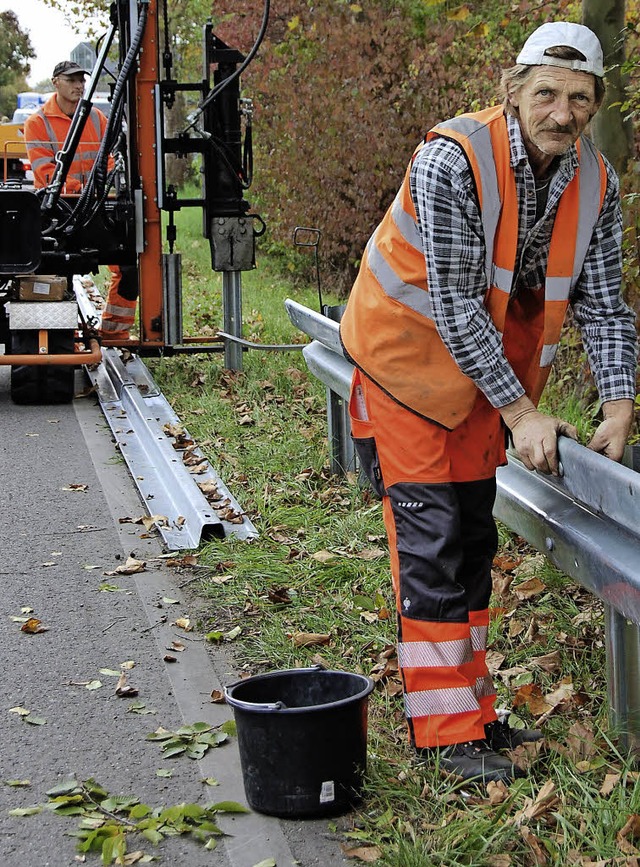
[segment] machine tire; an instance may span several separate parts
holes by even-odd
[[[11,367],[11,399],[16,404],[59,404],[72,402],[75,391],[75,367],[70,365],[59,366],[53,365],[17,365]],[[11,332],[11,352],[15,354],[35,354],[37,348],[38,332],[31,330]],[[65,354],[74,352],[74,330],[51,330],[49,334],[49,352],[56,354]]]

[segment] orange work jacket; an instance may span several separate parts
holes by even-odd
[[[28,155],[34,175],[34,186],[43,187],[52,181],[55,168],[55,158],[65,141],[72,119],[61,110],[54,93],[45,104],[25,121],[24,134]],[[98,153],[108,119],[99,109],[93,107],[85,125],[79,145],[67,176],[66,193],[76,193],[80,191],[90,173]]]
[[[585,137],[576,142],[580,167],[560,198],[550,243],[543,302],[533,318],[517,304],[509,304],[517,253],[518,229],[518,206],[515,179],[510,162],[510,145],[504,109],[500,106],[454,118],[433,128],[416,150],[396,198],[369,241],[339,328],[344,349],[356,366],[402,405],[452,430],[468,416],[479,393],[476,384],[460,370],[439,335],[431,315],[425,259],[409,182],[411,166],[422,146],[436,136],[446,136],[460,143],[468,157],[477,189],[487,253],[487,289],[484,300],[495,327],[502,336],[505,355],[529,397],[537,404],[556,353],[570,292],[580,275],[606,190],[606,170],[601,156]]]

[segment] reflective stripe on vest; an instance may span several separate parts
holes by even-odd
[[[507,126],[502,107],[495,107],[473,115],[463,115],[436,126],[416,150],[396,198],[369,241],[340,328],[345,350],[358,367],[403,405],[449,428],[455,427],[469,414],[477,394],[476,386],[458,368],[436,331],[427,284],[426,266],[410,186],[411,165],[426,142],[437,136],[451,137],[462,146],[469,161],[477,189],[487,252],[485,267],[487,282],[485,305],[498,332],[503,333],[513,284],[518,235],[518,205],[514,174],[510,166],[510,146]],[[589,141],[581,139],[576,144],[580,168],[561,195],[551,238],[544,291],[544,334],[535,352],[534,365],[521,380],[527,393],[539,397],[557,346],[570,292],[579,279],[606,190],[606,171],[602,160]]]
[[[473,661],[473,654],[470,642],[464,639],[437,642],[427,641],[419,641],[399,642],[398,647],[398,663],[401,668],[441,667],[456,667]]]
[[[81,140],[76,151],[68,172],[67,177],[83,182],[91,168],[85,163],[94,163],[99,151],[101,142],[101,129],[99,111],[93,107],[86,121],[85,130],[90,123],[93,129],[93,138],[89,140]],[[65,142],[60,141],[47,115],[40,108],[36,113],[42,118],[49,140],[45,142],[33,142],[31,147],[41,147],[50,148],[54,161]],[[50,161],[46,157],[32,161],[32,167],[36,169]]]

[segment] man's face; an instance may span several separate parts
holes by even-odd
[[[591,74],[555,66],[536,66],[523,86],[510,96],[510,101],[518,110],[521,129],[526,149],[533,163],[545,163],[567,151],[580,135],[597,109],[594,78]]]
[[[84,93],[85,85],[85,75],[81,71],[70,75],[61,74],[52,79],[55,88],[59,96],[64,100],[75,104],[81,99]]]

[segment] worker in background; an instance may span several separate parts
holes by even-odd
[[[636,339],[634,316],[621,297],[621,215],[618,181],[611,166],[583,133],[604,99],[603,53],[596,35],[582,25],[554,21],[541,26],[527,39],[514,66],[502,73],[504,104],[435,125],[415,151],[396,199],[370,239],[341,324],[343,347],[356,366],[350,404],[353,435],[361,463],[382,500],[398,614],[398,653],[410,739],[421,758],[461,779],[510,781],[523,773],[505,754],[510,748],[542,737],[539,730],[510,728],[495,712],[496,691],[485,662],[492,561],[497,549],[497,532],[492,513],[496,491],[495,468],[506,463],[504,435],[509,434],[526,468],[557,476],[559,435],[576,437],[575,427],[536,408],[555,355],[567,306],[571,305],[598,389],[603,417],[588,447],[619,462],[634,418]]]
[[[83,96],[85,87],[85,76],[91,74],[74,62],[67,60],[57,63],[53,71],[52,81],[55,92],[46,102],[25,121],[24,132],[27,151],[34,175],[34,184],[37,188],[46,187],[52,180],[55,169],[55,158],[66,138],[78,103]],[[110,265],[111,278],[105,310],[102,315],[101,336],[104,342],[120,343],[129,339],[129,328],[133,324],[138,293],[136,268]],[[79,145],[67,176],[65,194],[79,193],[90,173],[98,153],[107,123],[107,118],[99,109],[93,107],[85,125]]]

